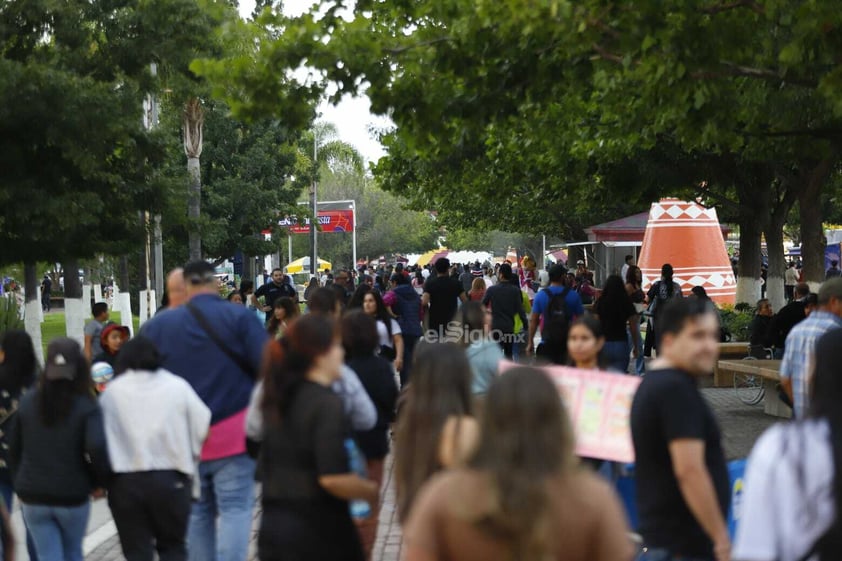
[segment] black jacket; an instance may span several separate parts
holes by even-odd
[[[404,337],[420,337],[423,333],[421,327],[421,298],[412,286],[408,284],[403,284],[396,287],[393,291],[397,299],[396,303],[393,307],[393,311],[398,315],[397,320]]]
[[[773,318],[768,332],[766,345],[778,349],[784,349],[786,338],[794,326],[806,318],[805,307],[803,302],[799,301],[793,301],[782,308]]]
[[[356,373],[369,396],[377,409],[377,421],[374,428],[368,431],[355,431],[354,436],[364,456],[368,459],[383,459],[388,453],[389,449],[388,430],[389,424],[395,421],[395,414],[398,390],[391,364],[381,357],[371,355],[351,358],[345,363]]]
[[[51,427],[45,425],[39,413],[39,391],[33,391],[24,395],[21,400],[18,413],[9,434],[10,462],[15,491],[24,503],[57,506],[76,506],[88,502],[91,491],[106,484],[110,470],[102,416],[98,402],[92,397],[76,396],[68,416]]]
[[[756,315],[755,316],[750,326],[750,344],[753,345],[772,346],[769,343],[769,333],[773,318],[768,316]]]

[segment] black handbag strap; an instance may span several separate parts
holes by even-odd
[[[240,355],[231,350],[224,341],[218,334],[204,315],[193,303],[189,302],[185,305],[187,309],[218,348],[242,370],[246,374],[251,378],[255,378],[252,366]]]

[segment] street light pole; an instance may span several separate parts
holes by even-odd
[[[150,241],[150,217],[147,211],[145,215],[146,237],[146,277],[147,315],[153,309],[152,290],[155,294],[154,308],[159,307],[162,301],[164,284],[163,273],[163,256],[161,222],[161,214],[155,214],[152,218]],[[147,105],[144,120],[145,128],[149,131],[153,130],[159,124],[159,106],[157,98],[153,92],[147,95]],[[157,63],[150,63],[150,73],[153,78],[157,78]],[[154,273],[150,270],[154,265]]]
[[[318,267],[317,248],[317,225],[318,219],[317,196],[318,150],[318,133],[314,128],[314,138],[313,179],[310,194],[310,204],[312,212],[312,217],[310,227],[310,270],[313,275],[317,274]]]
[[[357,270],[358,265],[357,262],[357,244],[356,231],[357,227],[356,216],[356,200],[351,201],[352,219],[352,240],[353,248],[352,253],[353,265],[353,270]]]

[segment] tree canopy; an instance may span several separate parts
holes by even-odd
[[[383,138],[388,154],[373,170],[385,189],[407,196],[415,208],[436,209],[447,224],[499,227],[502,222],[515,222],[519,231],[567,233],[587,223],[645,209],[653,199],[679,191],[697,193],[705,186],[709,205],[734,196],[747,205],[780,187],[783,193],[763,207],[799,203],[808,273],[817,276],[821,222],[817,195],[838,168],[842,107],[838,93],[842,76],[838,56],[842,33],[842,14],[829,3],[650,0],[629,5],[605,0],[521,2],[446,0],[430,2],[358,0],[350,18],[344,15],[341,2],[323,1],[297,19],[263,12],[278,32],[272,40],[261,45],[259,60],[250,67],[249,83],[233,79],[244,87],[243,110],[250,114],[274,111],[273,77],[303,65],[315,69],[335,89],[334,100],[347,93],[367,92],[374,112],[391,116],[397,127]],[[737,178],[710,172],[734,167],[758,172],[738,187]],[[674,166],[673,163],[706,161],[704,166]]]
[[[213,26],[218,24],[226,3],[212,0],[168,0],[93,2],[70,0],[63,2],[10,0],[0,5],[0,168],[0,241],[4,248],[0,260],[7,262],[66,259],[125,251],[139,240],[138,210],[162,208],[165,199],[159,185],[152,180],[154,169],[163,161],[165,144],[162,135],[145,131],[141,119],[144,96],[162,86],[150,70],[150,63],[157,63],[171,87],[195,56],[215,53],[204,48]]]

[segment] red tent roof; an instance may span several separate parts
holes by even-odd
[[[596,225],[585,229],[589,241],[599,242],[612,241],[619,241],[642,242],[648,221],[649,216],[649,212],[643,212],[616,220]],[[731,230],[727,226],[721,224],[721,229],[725,237]]]
[[[623,218],[589,227],[584,231],[588,236],[589,241],[638,241],[642,242],[649,216],[649,212],[644,212]]]

